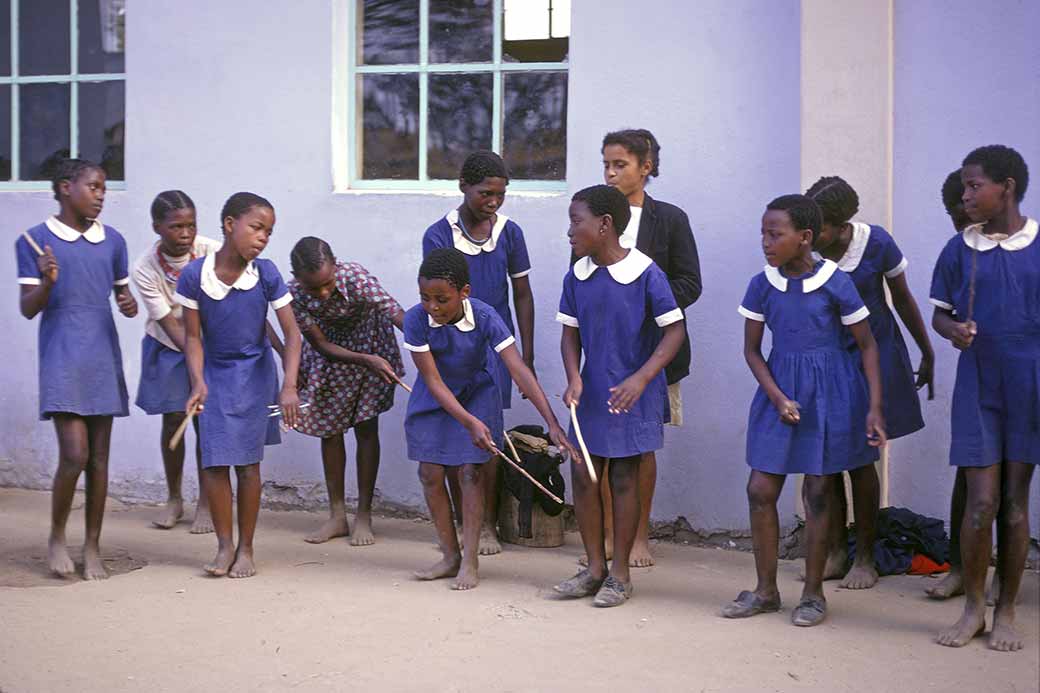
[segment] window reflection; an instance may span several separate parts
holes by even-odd
[[[493,38],[493,0],[430,0],[429,11],[429,63],[491,62]]]
[[[457,179],[464,157],[473,150],[492,148],[492,121],[493,115],[492,74],[435,74],[429,76],[427,149],[428,153],[427,176],[432,179]]]
[[[563,72],[507,73],[503,74],[504,110],[502,155],[509,165],[513,179],[564,180],[566,176],[566,142],[567,74]]]
[[[110,82],[84,83],[79,85],[79,114],[78,118],[79,156],[89,160],[99,162],[110,180],[124,180],[124,119],[125,85],[121,80]]]
[[[359,63],[369,65],[384,64],[414,64],[419,62],[419,0],[359,0],[358,17],[360,21],[361,51]]]
[[[362,108],[360,125],[363,132],[361,169],[363,178],[374,179],[409,179],[414,180],[418,178],[418,103],[419,99],[418,74],[391,75],[367,74],[360,77],[359,84]]]
[[[70,88],[68,84],[25,84],[20,87],[19,97],[20,101],[20,179],[25,180],[50,180],[60,160],[69,156],[70,138],[69,130]]]

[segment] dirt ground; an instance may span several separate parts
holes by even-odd
[[[798,564],[782,561],[780,572],[785,611],[742,622],[718,618],[719,606],[754,584],[751,554],[668,544],[656,545],[657,567],[635,571],[636,594],[630,603],[610,611],[550,598],[552,583],[573,573],[581,542],[573,533],[561,549],[506,548],[505,553],[481,561],[482,584],[471,593],[451,593],[446,582],[424,583],[410,579],[411,570],[437,560],[430,523],[386,518],[376,522],[378,545],[355,549],[342,539],[314,547],[301,538],[322,516],[301,512],[262,512],[257,537],[258,576],[244,581],[205,577],[199,566],[215,552],[213,535],[189,535],[187,523],[167,532],[148,528],[155,508],[110,505],[102,539],[112,579],[97,583],[48,577],[45,561],[49,495],[43,493],[0,488],[0,692],[38,691],[299,690],[472,691],[638,690],[657,691],[1036,691],[1040,673],[1040,584],[1035,572],[1026,573],[1019,614],[1027,649],[1011,654],[988,651],[982,637],[959,651],[932,644],[934,632],[955,620],[963,602],[934,603],[922,596],[930,577],[890,577],[868,592],[841,591],[828,582],[830,615],[824,626],[800,630],[789,624],[789,608],[799,596]],[[70,543],[82,540],[82,511],[70,519]]]

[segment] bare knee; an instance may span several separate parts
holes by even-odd
[[[179,413],[164,413],[162,416],[162,436],[165,438],[170,438],[181,424],[186,414],[177,412]]]
[[[611,462],[609,474],[611,490],[616,495],[623,495],[634,492],[638,483],[638,457],[631,460],[616,460]]]
[[[482,465],[472,464],[466,464],[461,467],[459,474],[460,481],[463,486],[474,486],[481,484],[482,472]]]
[[[356,441],[360,444],[378,442],[378,418],[376,417],[359,423],[354,426],[354,432]]]
[[[998,520],[1001,526],[1005,528],[1015,528],[1020,526],[1024,523],[1028,522],[1028,497],[1024,498],[1020,498],[1013,496],[1004,499],[1000,507]]]
[[[260,478],[259,464],[252,464],[250,465],[236,466],[235,469],[236,475],[240,483],[247,482],[258,482]]]
[[[983,530],[991,527],[995,519],[1000,508],[1000,501],[996,494],[985,494],[987,495],[969,498],[968,504],[966,510],[966,516],[969,521],[969,526],[974,530]]]
[[[747,483],[747,494],[750,510],[753,512],[757,512],[775,507],[780,491],[779,487],[753,475]]]
[[[83,472],[90,461],[90,453],[88,447],[85,445],[74,445],[65,447],[60,451],[59,458],[58,474],[65,476],[77,476]]]
[[[584,462],[571,460],[571,472],[572,486],[576,495],[581,495],[589,493],[593,491],[599,492],[598,485],[593,483],[587,472],[586,467]]]
[[[419,465],[418,476],[423,487],[428,490],[444,486],[445,470],[444,466],[428,463],[423,463]]]
[[[832,500],[833,486],[829,477],[810,475],[805,475],[803,485],[803,500],[807,513],[815,515],[822,515],[828,511]]]

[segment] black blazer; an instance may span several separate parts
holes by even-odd
[[[697,248],[687,215],[678,206],[655,200],[644,193],[644,201],[636,243],[636,248],[651,258],[666,274],[678,306],[685,313],[685,309],[698,300],[702,291],[702,285]],[[684,341],[675,357],[664,369],[668,385],[678,382],[689,374],[691,355],[688,328],[684,321]],[[572,252],[571,261],[572,266],[577,259]]]

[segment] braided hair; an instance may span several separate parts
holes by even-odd
[[[823,222],[829,225],[841,226],[848,222],[856,213],[859,207],[859,200],[856,191],[843,179],[837,176],[820,177],[804,194],[816,202],[823,216]]]
[[[294,246],[291,252],[290,259],[293,275],[316,272],[327,262],[335,264],[336,259],[328,243],[320,238],[307,236],[300,239]]]
[[[1028,168],[1022,156],[1015,149],[1002,145],[987,145],[974,150],[962,161],[962,166],[977,165],[981,167],[985,175],[991,180],[1000,183],[1011,177],[1016,182],[1015,197],[1016,202],[1021,202],[1028,187]]]
[[[419,267],[418,278],[429,280],[441,279],[447,282],[455,288],[461,290],[470,283],[470,276],[468,263],[464,254],[455,248],[439,248],[430,252]]]
[[[601,148],[601,152],[609,145],[617,145],[621,146],[632,155],[636,156],[641,166],[646,161],[651,161],[651,168],[647,178],[659,176],[659,158],[660,146],[656,138],[648,129],[625,129],[608,133],[604,137]]]
[[[464,161],[460,173],[460,180],[471,185],[478,184],[486,178],[496,177],[505,179],[508,183],[509,175],[507,167],[503,159],[497,154],[491,151],[481,150],[469,154]]]
[[[58,163],[54,171],[52,178],[52,187],[54,199],[60,201],[60,184],[65,181],[74,182],[84,173],[91,170],[105,171],[97,164],[88,160],[76,158],[65,158]]]
[[[958,169],[949,174],[943,184],[941,190],[941,196],[944,207],[949,214],[959,205],[962,204],[962,200],[964,192],[964,186],[961,177],[961,171]]]
[[[791,220],[792,224],[796,230],[803,230],[808,229],[812,231],[812,240],[814,244],[821,231],[823,220],[823,215],[819,206],[811,197],[797,194],[788,194],[776,198],[767,205],[767,210],[786,211]]]
[[[220,214],[220,222],[222,233],[223,229],[224,220],[230,217],[237,219],[255,207],[265,207],[274,211],[273,205],[266,199],[256,194],[249,192],[237,192],[228,198],[223,207]]]
[[[623,233],[631,218],[631,210],[626,196],[617,189],[611,186],[601,184],[588,187],[578,191],[572,198],[572,202],[585,202],[594,216],[610,215],[612,219],[615,233],[619,236]]]
[[[194,211],[196,208],[192,199],[184,192],[180,190],[166,190],[158,194],[153,201],[150,208],[150,212],[153,223],[159,223],[165,220],[166,216],[172,211],[183,209],[190,209]]]

